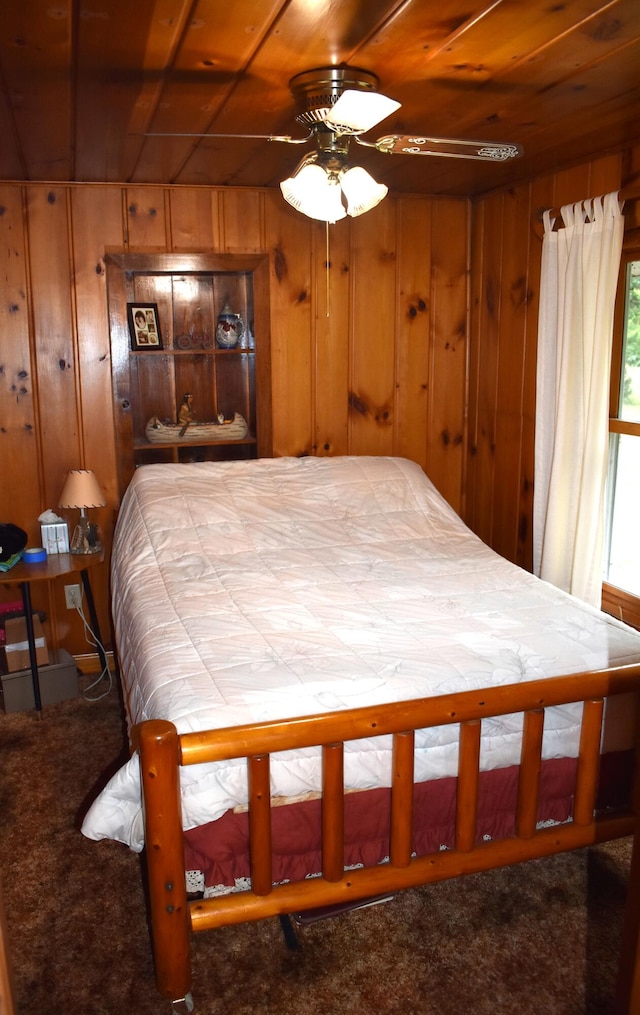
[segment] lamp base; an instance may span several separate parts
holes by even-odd
[[[90,523],[86,516],[81,516],[75,528],[70,545],[70,552],[73,554],[92,554],[102,551],[97,525]]]

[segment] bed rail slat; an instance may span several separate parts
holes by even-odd
[[[323,768],[322,823],[322,838],[323,878],[330,882],[337,882],[343,877],[344,871],[344,746],[341,742],[322,746]]]
[[[540,829],[531,839],[524,840],[514,838],[484,842],[470,852],[462,854],[454,850],[445,850],[413,859],[407,868],[394,868],[387,864],[345,872],[341,881],[331,884],[319,877],[277,886],[269,896],[259,899],[250,891],[190,902],[192,930],[196,931],[324,906],[351,903],[359,899],[388,893],[546,856],[631,834],[634,827],[634,815],[627,814],[619,817],[604,819],[590,827],[578,826],[571,822],[558,827]]]
[[[538,808],[542,759],[542,745],[544,725],[544,709],[529,710],[524,714],[523,737],[519,777],[516,819],[516,835],[527,839],[535,834]]]
[[[587,825],[593,822],[597,794],[604,701],[601,697],[584,701],[575,796],[573,821],[580,825]]]
[[[459,762],[456,813],[456,850],[463,852],[470,852],[475,846],[478,800],[481,721],[476,719],[460,723]]]
[[[390,853],[391,864],[396,867],[406,867],[410,863],[412,847],[413,825],[413,791],[415,731],[407,731],[393,735],[393,754],[391,800]]]
[[[248,758],[249,820],[249,842],[252,888],[255,894],[261,896],[268,895],[272,889],[272,851],[271,828],[270,779],[270,755],[258,755]]]

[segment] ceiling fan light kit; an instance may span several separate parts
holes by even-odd
[[[329,67],[306,72],[291,79],[290,86],[293,96],[303,108],[296,117],[296,121],[310,128],[309,139],[315,138],[318,151],[302,162],[292,176],[280,185],[286,200],[302,214],[332,223],[345,217],[345,213],[353,217],[369,211],[382,201],[388,192],[388,187],[376,182],[364,168],[358,166],[348,167],[349,146],[352,139],[358,144],[389,154],[427,155],[500,161],[518,156],[522,150],[516,145],[395,135],[389,135],[372,143],[359,137],[401,107],[399,102],[378,93],[378,78],[370,72],[354,68]]]
[[[346,164],[346,153],[315,152],[307,156],[301,161],[291,177],[280,184],[283,196],[295,209],[311,218],[333,223],[347,216],[356,217],[374,208],[388,194],[388,188],[382,184],[378,184],[364,168],[356,166],[348,168]]]

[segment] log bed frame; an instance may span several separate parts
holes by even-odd
[[[132,730],[132,743],[139,749],[145,812],[145,842],[152,942],[158,991],[173,1002],[173,1011],[192,1011],[190,934],[209,929],[363,899],[583,847],[635,833],[635,807],[595,817],[605,697],[640,690],[640,663],[611,669],[293,719],[179,735],[170,721],[148,720]],[[252,890],[190,902],[186,896],[180,793],[180,766],[247,757]],[[269,757],[273,752],[322,745],[323,765],[322,812],[322,877],[272,886]],[[343,862],[343,742],[386,735],[393,735],[390,862],[345,872]],[[460,724],[455,848],[419,856],[412,855],[413,756],[415,730],[446,724]],[[500,840],[475,843],[482,718],[524,712],[515,836]],[[536,823],[544,714],[546,707],[584,701],[572,821],[538,830]],[[628,907],[616,1003],[618,1013],[640,1010],[632,1006],[632,993],[640,1003],[639,927],[638,907]],[[635,849],[630,884],[640,883],[640,851]]]

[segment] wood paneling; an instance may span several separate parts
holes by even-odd
[[[18,187],[0,186],[0,227],[3,239],[2,248],[3,254],[0,281],[2,296],[0,303],[0,382],[2,386],[0,438],[2,468],[7,479],[20,477],[20,482],[4,482],[0,484],[0,513],[3,520],[9,520],[13,517],[26,519],[40,500],[41,477],[38,450],[38,396],[37,377],[30,342],[30,316],[28,247],[23,210],[24,191]]]
[[[201,188],[176,188],[170,193],[169,210],[171,237],[170,245],[173,252],[204,252],[217,251],[219,247],[219,220],[216,194]]]
[[[301,111],[290,90],[290,78],[314,68],[345,66],[366,69],[379,77],[380,91],[402,103],[366,140],[393,133],[514,142],[524,147],[523,157],[503,163],[398,155],[391,157],[352,144],[352,154],[396,193],[476,195],[556,169],[570,160],[592,158],[603,150],[623,147],[640,136],[640,10],[637,0],[572,0],[553,4],[546,0],[441,0],[437,5],[396,0],[232,0],[116,0],[92,5],[44,0],[4,1],[0,44],[0,178],[6,180],[276,188],[314,143],[303,149],[267,140],[270,135],[303,138],[306,131],[294,118]]]
[[[329,252],[325,226],[293,211],[275,191],[192,187],[8,184],[0,188],[0,359],[2,391],[0,430],[3,452],[0,516],[27,528],[32,546],[40,542],[38,516],[45,507],[55,507],[68,468],[94,468],[109,505],[96,513],[108,551],[118,499],[111,358],[120,345],[110,346],[110,329],[126,329],[126,321],[109,321],[105,265],[106,254],[173,255],[179,263],[189,253],[267,254],[269,270],[262,281],[271,313],[271,389],[261,408],[268,418],[265,443],[278,455],[333,454],[402,454],[421,464],[456,508],[462,503],[465,340],[468,210],[466,200],[389,196],[373,213],[329,227]],[[78,617],[64,608],[63,581],[40,591],[50,641],[81,655],[86,649]],[[103,634],[108,635],[108,561],[91,573]],[[0,597],[11,598],[0,582]]]
[[[166,207],[167,191],[162,188],[129,187],[124,193],[126,205],[126,236],[129,249],[148,251],[164,251],[168,249],[170,233]]]
[[[219,214],[219,227],[224,246],[218,246],[225,253],[259,253],[265,250],[264,227],[264,201],[262,192],[245,190],[227,189],[217,191]]]
[[[351,373],[349,399],[350,411],[350,448],[354,454],[392,454],[394,443],[394,388],[397,260],[396,251],[396,202],[383,201],[374,211],[355,219],[352,228],[352,270],[351,275],[353,310],[351,321]]]
[[[327,230],[325,224],[317,223],[313,229],[314,303],[314,342],[315,358],[313,374],[314,426],[314,440],[313,453],[319,455],[345,455],[349,449],[349,403],[350,327],[351,261],[350,230],[347,222],[343,220]]]
[[[61,491],[66,473],[80,459],[81,441],[81,422],[78,411],[77,370],[78,347],[74,340],[73,311],[74,290],[72,286],[71,258],[68,224],[68,190],[62,187],[33,186],[28,189],[27,201],[30,273],[30,295],[32,303],[33,332],[40,405],[41,466],[43,473],[43,506],[54,507]],[[44,398],[47,411],[42,412]]]
[[[313,222],[289,209],[283,211],[281,201],[276,195],[266,194],[265,199],[265,223],[267,248],[271,256],[272,380],[273,447],[275,456],[311,454],[313,442],[311,366],[313,362],[312,348],[311,259]]]
[[[27,178],[42,180],[65,180],[73,178],[73,135],[72,118],[68,112],[72,105],[73,82],[70,70],[73,63],[71,23],[71,5],[62,3],[54,10],[47,0],[30,0],[29,4],[12,4],[2,10],[3,31],[0,46],[4,80],[11,79],[11,96],[5,104],[11,111],[11,118],[0,160],[13,151],[24,167],[29,166]],[[48,68],[42,80],[33,70],[36,66]],[[58,118],[56,111],[68,111]],[[17,147],[18,136],[22,139]]]
[[[432,321],[430,348],[430,409],[427,429],[428,439],[427,471],[439,489],[456,510],[462,510],[458,477],[463,467],[467,338],[468,278],[468,220],[466,203],[448,200],[434,203],[431,239],[432,261],[431,290]]]
[[[431,261],[433,202],[404,200],[398,208],[398,231],[400,239],[398,250],[398,272],[400,283],[398,290],[396,362],[396,382],[394,396],[394,421],[397,452],[418,462],[426,469],[428,456],[428,416],[430,396],[431,326],[433,311],[431,295],[432,265]]]

